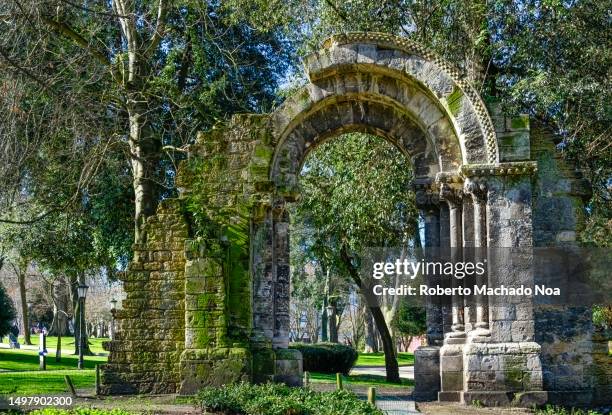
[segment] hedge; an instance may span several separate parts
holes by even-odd
[[[313,344],[301,343],[293,343],[288,347],[301,351],[303,358],[303,369],[307,371],[325,373],[341,373],[348,375],[355,363],[358,357],[358,352],[352,347],[336,343],[317,343]]]

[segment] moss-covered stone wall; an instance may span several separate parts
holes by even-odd
[[[115,338],[110,344],[109,362],[101,368],[101,394],[150,393],[174,393],[181,380],[179,361],[184,348],[185,322],[184,272],[185,266],[184,245],[189,232],[181,204],[175,200],[166,200],[160,204],[157,215],[148,218],[145,228],[146,242],[134,246],[134,257],[123,277],[124,288],[127,296],[122,303],[122,309],[116,311],[117,328]]]

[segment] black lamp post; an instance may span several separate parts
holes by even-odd
[[[79,312],[80,316],[79,333],[79,350],[78,369],[83,369],[83,348],[84,344],[83,340],[84,318],[84,306],[85,300],[87,293],[89,287],[84,284],[80,284],[77,289],[79,301]]]
[[[111,340],[114,340],[115,320],[115,316],[117,300],[114,298],[110,300],[111,306],[111,314],[112,318],[111,322],[110,335]]]
[[[27,321],[27,327],[24,327],[24,343],[27,344],[31,344],[30,338],[30,334],[32,330],[32,310],[33,304],[30,300],[26,303],[27,307],[27,314],[28,312]]]

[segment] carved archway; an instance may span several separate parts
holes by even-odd
[[[507,118],[497,111],[490,115],[475,89],[452,66],[412,41],[381,33],[353,33],[331,37],[318,52],[304,59],[308,83],[271,114],[235,116],[227,123],[198,136],[177,176],[180,198],[164,201],[145,226],[146,242],[135,246],[134,258],[124,278],[127,297],[117,314],[118,332],[110,347],[109,364],[102,369],[102,393],[193,393],[204,385],[228,383],[235,380],[301,382],[301,356],[287,347],[289,327],[289,225],[285,204],[295,199],[301,166],[309,151],[328,138],[350,131],[369,132],[390,141],[414,163],[418,207],[424,212],[426,246],[497,248],[530,248],[533,239],[532,202],[532,175],[538,171],[532,158],[528,117]],[[427,399],[476,400],[501,405],[510,396],[540,402],[543,398],[541,347],[534,340],[534,311],[530,302],[511,304],[511,313],[478,300],[474,314],[461,298],[453,298],[451,315],[445,315],[434,307],[428,307],[428,346],[416,352],[416,396]],[[518,267],[504,262],[488,277],[497,281],[533,281],[529,260]],[[549,348],[549,362],[557,362]]]

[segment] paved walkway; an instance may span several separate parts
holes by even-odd
[[[385,412],[385,414],[392,415],[407,415],[420,414],[420,412],[416,409],[415,402],[412,400],[401,396],[397,397],[391,396],[382,396],[377,398],[376,406]]]

